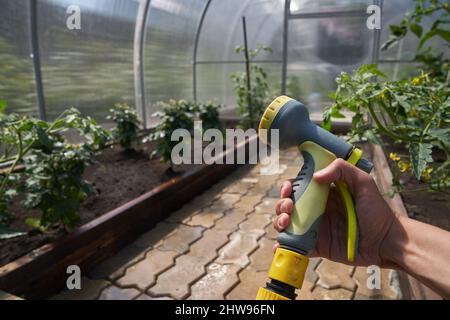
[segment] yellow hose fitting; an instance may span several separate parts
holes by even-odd
[[[309,260],[307,257],[298,253],[287,249],[281,248],[277,248],[268,274],[269,278],[276,280],[289,285],[298,289],[300,289],[302,285]]]
[[[362,155],[362,150],[358,148],[354,148],[351,153],[347,160],[347,162],[348,162],[353,165],[356,165],[359,160],[361,159]]]
[[[257,295],[256,300],[290,300],[290,299],[281,295],[271,291],[264,288],[260,288],[258,291]]]

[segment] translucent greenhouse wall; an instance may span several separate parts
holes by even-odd
[[[152,114],[158,107],[156,102],[172,99],[214,100],[231,108],[236,104],[230,74],[245,69],[244,56],[235,53],[235,47],[243,45],[242,16],[246,18],[249,48],[263,45],[272,48],[272,53],[263,53],[254,60],[268,72],[268,81],[273,94],[286,93],[306,103],[312,112],[320,115],[324,107],[330,103],[328,96],[335,88],[335,77],[342,71],[351,71],[364,63],[377,62],[385,72],[398,79],[417,70],[412,61],[418,41],[410,35],[398,46],[384,52],[379,52],[379,46],[389,38],[389,25],[400,21],[406,11],[413,7],[413,0],[368,1],[358,0],[89,0],[0,0],[0,99],[6,99],[8,112],[26,113],[52,119],[67,107],[76,107],[102,123],[106,123],[106,112],[114,103],[124,102],[134,106],[145,119],[147,127],[153,126],[156,121]],[[366,27],[367,7],[374,3],[382,6],[382,30],[370,30]],[[70,30],[65,23],[70,15],[67,10],[72,4],[80,7],[81,29]],[[290,10],[284,10],[287,3]]]

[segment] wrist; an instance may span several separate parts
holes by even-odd
[[[403,270],[405,257],[408,251],[406,247],[407,246],[406,235],[405,229],[409,219],[408,217],[400,216],[396,216],[390,226],[381,244],[380,249],[380,256],[383,266],[391,268],[399,269]]]

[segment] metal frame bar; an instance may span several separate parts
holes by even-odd
[[[373,40],[372,55],[372,63],[377,63],[379,59],[380,43],[381,32],[381,28],[379,29],[375,29],[374,32]],[[381,14],[382,14],[383,8],[383,0],[374,0],[372,4],[379,6]]]
[[[217,61],[197,61],[196,63],[197,65],[202,64],[241,64],[245,63],[245,61],[237,60],[236,61],[230,60],[219,60]],[[252,63],[282,63],[282,60],[252,60]]]
[[[38,102],[39,114],[39,119],[46,121],[47,119],[46,113],[44,92],[42,78],[39,46],[38,35],[37,12],[37,0],[30,0],[30,38],[32,54],[33,64],[35,79],[35,85]]]
[[[376,61],[378,62],[376,63],[414,63],[418,61],[412,60],[406,60],[390,59],[380,59]]]
[[[143,60],[144,51],[145,33],[148,16],[151,0],[141,0],[139,4],[138,12],[135,27],[133,57],[134,65],[135,91],[136,109],[141,110],[142,119],[144,128],[148,127],[147,126],[146,107],[145,90],[144,69],[144,58]]]
[[[290,0],[285,0],[284,10],[283,31],[283,37],[282,60],[282,64],[281,87],[281,94],[285,94],[286,92],[287,73],[288,45],[288,28],[290,12]]]
[[[196,67],[198,63],[197,60],[198,45],[200,36],[200,34],[207,11],[212,0],[207,0],[207,1],[203,9],[199,22],[197,26],[196,31],[194,42],[193,53],[192,65],[193,69],[193,100],[197,102],[197,69]]]
[[[288,13],[288,19],[304,19],[325,18],[329,18],[350,17],[361,17],[366,16],[368,15],[366,11],[354,10],[349,10],[345,11],[325,12],[298,13]]]

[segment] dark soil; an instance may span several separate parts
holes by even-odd
[[[419,221],[433,225],[444,229],[450,231],[450,195],[440,192],[428,192],[426,189],[426,184],[417,180],[413,175],[404,174],[401,178],[403,183],[405,184],[405,191],[401,193],[401,195],[409,216]],[[396,152],[399,156],[408,154],[406,150],[402,147],[389,144],[385,151],[391,170],[395,169],[396,163],[389,158],[389,152]],[[443,156],[434,150],[433,153],[433,160],[437,162],[443,161]]]
[[[129,151],[125,151],[117,146],[103,150],[95,159],[97,163],[90,166],[85,171],[84,178],[91,183],[94,191],[84,202],[80,211],[81,225],[86,223],[149,191],[164,182],[180,174],[193,169],[200,165],[188,165],[176,166],[172,172],[169,165],[163,163],[158,159],[149,159],[149,155],[154,146],[151,142]],[[32,230],[24,222],[26,218],[39,215],[38,210],[26,210],[21,207],[21,199],[16,199],[11,208],[12,216],[9,226],[15,230],[28,232],[26,236],[0,241],[0,266],[5,264],[67,233],[61,226],[55,226],[43,234],[36,230]]]

